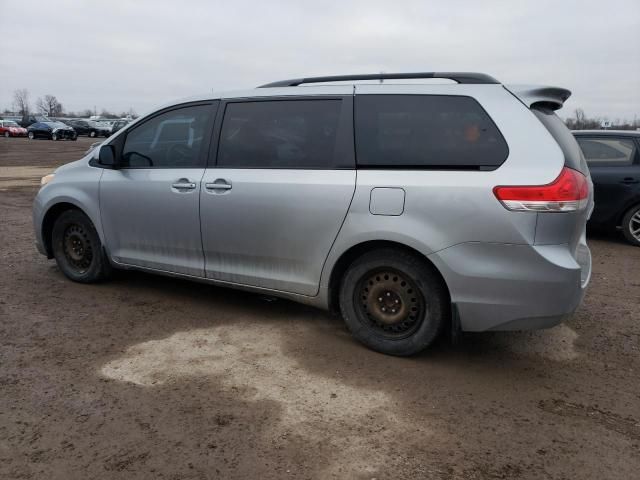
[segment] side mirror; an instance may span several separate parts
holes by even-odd
[[[98,158],[98,163],[102,166],[110,168],[119,168],[116,160],[115,147],[112,145],[104,145],[100,147]]]

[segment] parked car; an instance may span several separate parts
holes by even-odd
[[[64,166],[44,178],[34,204],[36,242],[41,253],[56,260],[62,272],[73,281],[94,282],[107,278],[112,268],[137,269],[270,294],[340,312],[353,336],[374,350],[395,355],[411,355],[429,346],[440,332],[537,329],[556,325],[579,306],[590,278],[591,258],[585,239],[585,225],[593,203],[589,171],[574,137],[555,113],[571,93],[556,87],[507,87],[488,75],[471,73],[422,73],[321,77],[276,82],[257,89],[222,96],[212,94],[166,107],[130,124],[80,160]],[[396,78],[448,78],[458,84],[363,84],[358,81]]]
[[[0,135],[7,137],[13,137],[26,136],[28,131],[24,128],[19,126],[15,121],[9,120],[0,120]]]
[[[113,124],[111,128],[111,134],[115,133],[121,129],[129,123],[131,123],[127,120],[116,120]]]
[[[27,128],[31,125],[38,122],[50,122],[55,121],[43,115],[23,115],[22,119],[19,123],[23,128]]]
[[[47,122],[37,122],[31,125],[27,129],[27,135],[30,140],[38,138],[45,138],[53,140],[69,139],[74,141],[77,140],[77,134],[73,128],[60,122],[54,122],[51,121]]]
[[[113,124],[116,121],[111,119],[112,120],[100,120],[96,121],[96,123],[106,129],[110,132]]]
[[[102,136],[108,137],[111,133],[110,130],[94,121],[81,119],[70,119],[63,122],[70,126],[76,131],[78,135],[86,135],[93,138],[95,137]]]
[[[598,228],[610,230],[621,229],[627,241],[633,245],[640,246],[640,132],[635,131],[590,130],[592,131],[573,131],[589,166],[595,189],[595,207],[588,225]]]

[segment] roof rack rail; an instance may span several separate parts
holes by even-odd
[[[455,81],[460,84],[499,84],[500,82],[487,74],[471,72],[413,72],[409,73],[388,73],[366,74],[344,75],[302,78],[278,81],[262,85],[258,88],[286,87],[297,86],[307,83],[318,83],[342,81],[369,80],[402,79],[449,79]]]

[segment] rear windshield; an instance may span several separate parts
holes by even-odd
[[[428,95],[356,95],[355,128],[358,166],[368,168],[495,169],[505,161],[508,155],[508,147],[502,135],[489,116],[475,99],[463,96]]]
[[[588,171],[587,165],[577,142],[574,137],[561,119],[552,110],[542,107],[533,107],[532,111],[546,128],[556,141],[563,152],[565,159],[565,166],[584,173]]]

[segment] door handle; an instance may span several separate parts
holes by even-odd
[[[221,179],[220,178],[212,182],[205,183],[205,188],[208,190],[218,191],[219,190],[226,191],[232,189],[232,184],[226,180],[225,179]]]
[[[632,177],[625,177],[621,182],[621,183],[626,184],[635,184],[640,183],[640,180],[637,179]]]
[[[187,179],[183,178],[172,184],[172,188],[179,190],[192,190],[196,188],[196,183],[193,182]]]

